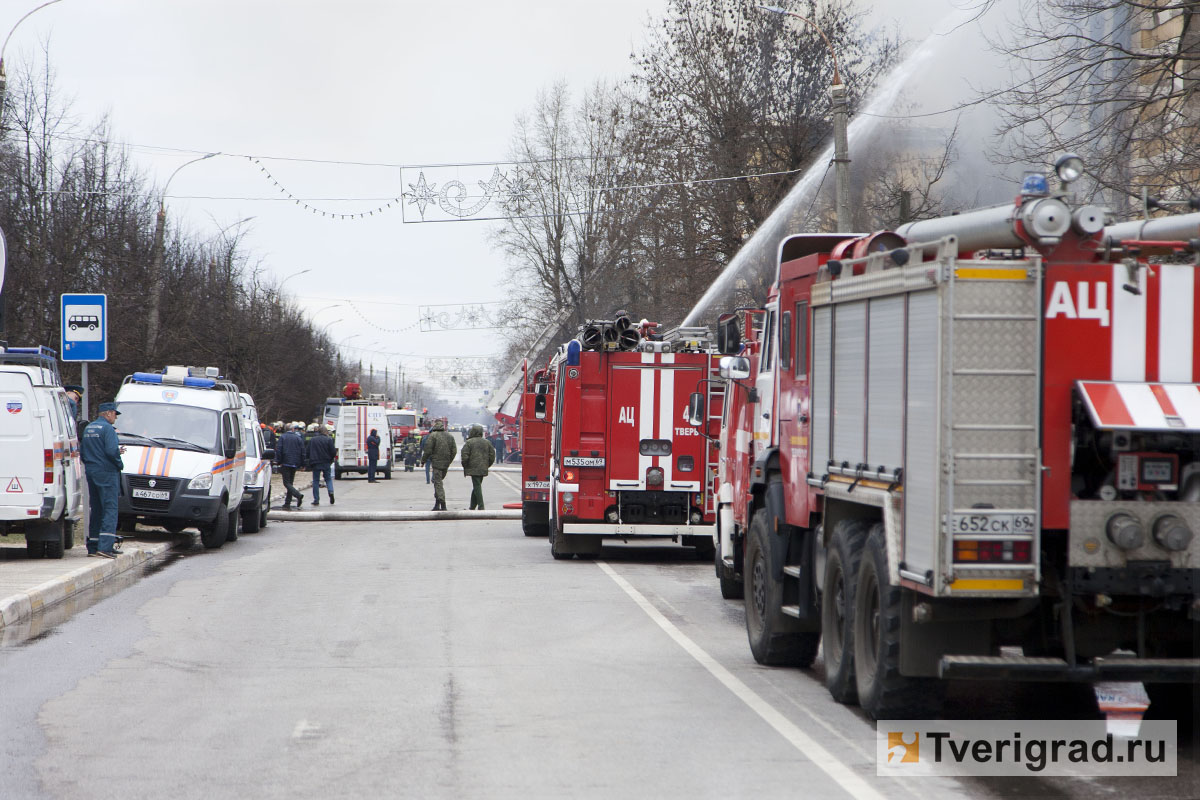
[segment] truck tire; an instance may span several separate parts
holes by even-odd
[[[229,523],[229,516],[226,504],[221,504],[213,521],[199,526],[202,545],[208,549],[217,549],[223,546],[227,538]]]
[[[64,557],[64,541],[65,537],[64,528],[69,530],[70,526],[66,524],[62,518],[57,521],[48,523],[49,532],[52,537],[44,541],[44,557],[54,559],[60,559]]]
[[[44,556],[46,543],[39,539],[33,540],[26,538],[26,557],[29,559],[40,559]]]
[[[335,464],[333,471],[333,475],[335,480],[341,480],[343,473],[339,465]]]
[[[239,529],[239,516],[238,509],[234,508],[229,511],[228,515],[229,521],[226,539],[227,542],[237,541]]]
[[[713,556],[715,573],[719,581],[721,595],[724,600],[744,599],[744,584],[742,580],[737,578],[735,570],[730,567],[725,567],[721,559],[721,548],[718,543],[714,548]],[[717,528],[719,541],[723,541],[724,537],[732,534],[721,529],[720,524],[721,509],[719,506],[715,524]]]
[[[247,509],[241,513],[242,531],[246,533],[254,533],[260,531],[261,509],[257,508]]]
[[[549,532],[549,525],[544,513],[536,507],[544,505],[540,503],[523,502],[521,520],[523,533],[527,537],[546,537]]]
[[[384,468],[383,473],[385,480],[391,480],[392,476],[392,467],[390,463]]]
[[[549,522],[548,526],[550,547],[552,556],[555,560],[568,560],[572,559],[574,554],[566,551],[566,543],[564,533],[560,530],[560,526],[556,515],[553,510],[554,502],[552,499],[549,512],[548,510]]]
[[[854,670],[859,704],[872,719],[909,719],[932,718],[940,711],[946,682],[933,678],[915,678],[903,676],[899,672],[902,601],[901,590],[888,582],[885,535],[883,523],[875,523],[871,528],[864,548],[856,585],[854,608]]]
[[[766,511],[761,510],[752,517],[748,537],[744,580],[746,593],[745,614],[748,639],[752,653],[758,663],[766,665],[809,667],[815,658],[820,640],[820,633],[796,631],[793,620],[782,613],[783,585],[774,576],[770,558],[769,530]]]
[[[866,524],[859,520],[841,520],[835,526],[826,560],[822,599],[823,658],[825,669],[825,684],[831,696],[837,703],[850,704],[857,702],[857,688],[855,680],[853,635],[854,629],[855,589],[863,549],[868,533]]]
[[[268,518],[271,501],[271,491],[268,489],[266,500],[261,510],[259,517],[259,525],[260,529],[266,527],[268,523]]]
[[[65,518],[62,521],[63,543],[64,550],[68,550],[73,548],[75,544],[74,537],[74,530],[75,522]]]

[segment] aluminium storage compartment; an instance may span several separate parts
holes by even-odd
[[[844,263],[842,277],[813,285],[813,359],[811,428],[814,478],[866,478],[894,485],[904,498],[899,530],[889,530],[901,575],[923,591],[941,595],[990,596],[1032,595],[1037,592],[1040,479],[1041,261],[1037,258],[1014,260],[958,260],[955,239],[948,237],[934,245],[912,246],[910,264],[899,268],[883,253],[866,257],[864,274],[853,275],[855,262]],[[954,538],[1029,543],[1031,561],[1023,563],[953,563]],[[922,254],[937,252],[932,260],[922,261]]]

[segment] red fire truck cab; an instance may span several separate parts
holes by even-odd
[[[549,532],[549,516],[551,445],[555,390],[555,371],[553,365],[536,371],[525,380],[520,412],[520,445],[522,472],[522,529],[526,536],[547,536]]]

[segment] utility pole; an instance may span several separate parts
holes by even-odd
[[[850,160],[848,146],[847,119],[848,115],[846,89],[845,85],[837,80],[837,75],[835,70],[835,82],[831,87],[831,106],[833,121],[835,150],[834,154],[835,170],[835,204],[836,210],[835,231],[849,231],[854,229],[850,207]]]

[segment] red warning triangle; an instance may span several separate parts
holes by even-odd
[[[17,477],[13,477],[6,490],[9,493],[22,493],[23,489]]]

